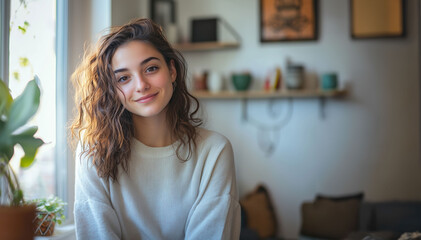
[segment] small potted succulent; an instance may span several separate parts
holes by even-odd
[[[54,232],[55,227],[55,223],[61,224],[65,219],[64,210],[64,206],[67,204],[59,198],[55,196],[49,196],[51,197],[31,200],[30,202],[36,204],[36,216],[35,220],[36,224],[35,235],[38,236],[51,236]]]

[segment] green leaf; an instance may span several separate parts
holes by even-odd
[[[16,135],[18,136],[13,136],[13,138],[14,142],[20,145],[23,149],[25,153],[25,155],[21,158],[21,162],[20,165],[22,168],[26,168],[30,166],[33,162],[35,158],[35,156],[39,147],[43,145],[44,143],[41,139],[37,138],[34,138],[33,135]]]
[[[25,21],[22,26],[18,26],[18,29],[23,33],[21,34],[25,34],[26,33],[28,28],[30,25],[28,21]]]
[[[55,206],[51,206],[47,205],[45,207],[48,212],[53,212],[55,208],[53,207]]]
[[[15,71],[13,73],[14,80],[15,78],[18,82],[20,80],[20,76],[19,72]]]
[[[22,33],[23,34],[27,33],[26,32],[26,28],[24,27],[18,26],[18,28]]]
[[[27,9],[27,4],[28,6],[27,0],[20,0],[20,4],[24,6],[24,9]]]
[[[27,122],[36,112],[39,106],[40,98],[40,90],[34,79],[34,80],[29,81],[22,94],[16,98],[11,107],[8,121],[5,126],[7,133],[11,133],[20,127],[27,123]]]
[[[6,122],[2,120],[0,120],[0,159],[3,159],[3,157],[7,164],[8,163],[12,157],[14,153],[14,145],[11,138],[10,139],[10,134],[6,133],[5,128]],[[0,174],[1,176],[1,172]]]
[[[23,191],[20,189],[16,189],[13,193],[13,198],[12,205],[18,206],[23,200]]]
[[[26,137],[30,137],[34,136],[37,131],[38,131],[38,127],[36,126],[31,126],[20,130],[19,132],[15,132],[13,137],[17,139],[21,138],[21,137],[25,138]]]
[[[13,99],[9,91],[9,89],[4,82],[0,79],[0,117],[4,114],[6,114],[7,115],[10,110],[13,100]]]
[[[13,146],[15,145],[3,145],[1,146],[0,147],[0,153],[1,157],[6,157],[7,164],[9,162],[12,157],[14,153],[14,148]]]
[[[19,63],[21,67],[27,67],[29,64],[30,63],[28,58],[26,57],[20,57],[19,59]]]

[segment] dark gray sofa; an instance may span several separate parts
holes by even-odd
[[[344,239],[348,240],[361,239],[398,239],[403,233],[421,231],[421,201],[399,201],[369,202],[363,201],[362,196],[358,197],[354,197],[327,199],[316,198],[314,202],[309,202],[303,203],[301,208],[302,224],[300,232],[300,240],[315,239]]]

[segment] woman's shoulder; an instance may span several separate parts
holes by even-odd
[[[203,145],[201,144],[210,145],[220,145],[218,144],[227,145],[231,145],[231,144],[227,137],[222,134],[218,132],[200,127],[199,127],[197,131],[198,131],[198,137],[197,139],[198,145]]]
[[[216,165],[221,166],[225,169],[230,169],[233,165],[233,149],[231,144],[227,137],[220,133],[208,129],[200,128],[198,133],[197,150],[199,162],[201,158],[207,169],[213,169]]]

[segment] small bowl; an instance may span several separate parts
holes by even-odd
[[[233,74],[232,77],[232,82],[234,86],[237,91],[243,91],[247,90],[250,86],[251,82],[252,79],[250,74],[246,73],[241,73],[239,74]]]

